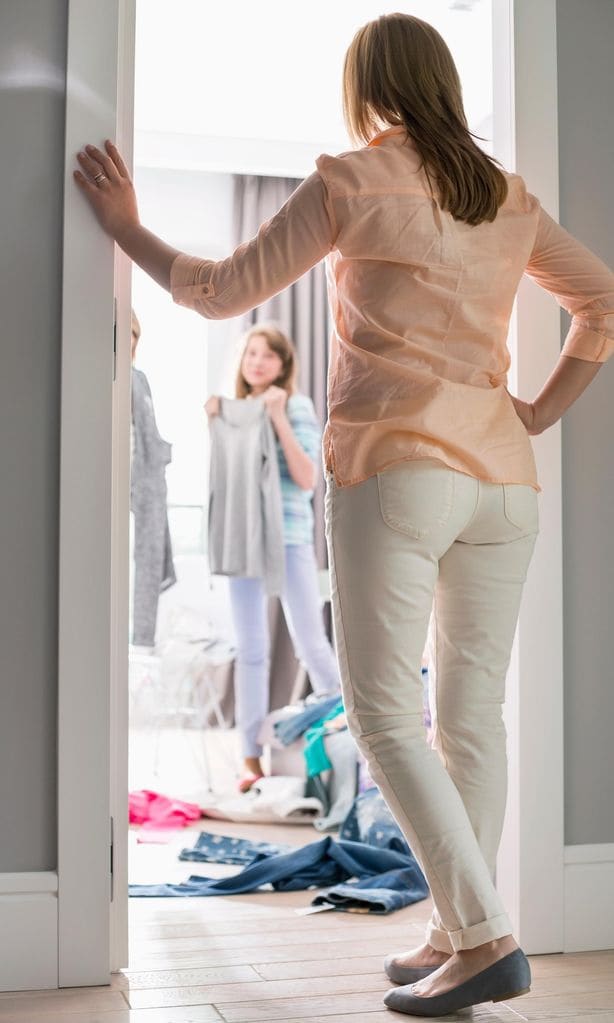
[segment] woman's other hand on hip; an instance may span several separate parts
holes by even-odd
[[[533,403],[526,402],[512,395],[508,392],[514,406],[516,413],[530,435],[536,435],[541,433],[543,428],[538,422],[535,407]]]

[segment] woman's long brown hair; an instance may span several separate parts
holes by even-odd
[[[397,13],[383,16],[366,24],[355,35],[346,54],[343,75],[343,106],[346,123],[351,139],[358,144],[368,143],[378,131],[391,126],[404,126],[420,154],[427,175],[436,185],[438,204],[456,219],[474,225],[494,219],[507,194],[507,180],[493,159],[480,149],[469,130],[463,105],[460,79],[450,51],[440,34],[429,24],[413,16]]]
[[[282,368],[279,377],[274,381],[274,385],[285,389],[289,396],[296,392],[297,362],[295,350],[290,340],[277,325],[270,323],[257,323],[248,330],[243,339],[239,364],[235,384],[235,398],[246,398],[251,392],[251,387],[244,378],[242,371],[243,356],[252,337],[262,335],[266,340],[268,347],[282,359]]]

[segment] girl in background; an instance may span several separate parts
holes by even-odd
[[[262,398],[276,435],[283,510],[286,587],[282,599],[282,606],[297,658],[304,664],[316,696],[331,696],[340,689],[335,655],[325,632],[318,583],[318,571],[314,547],[314,522],[312,499],[321,457],[321,433],[311,398],[296,391],[297,366],[294,348],[285,334],[273,324],[258,324],[249,330],[246,336],[236,380],[235,395],[238,399]],[[262,579],[233,577],[229,581],[232,614],[237,643],[235,667],[235,694],[237,726],[240,732],[246,776],[239,783],[240,791],[247,791],[263,773],[258,733],[269,708],[270,641],[267,611],[267,600]],[[204,406],[209,418],[218,415],[220,408],[219,397],[213,395]]]

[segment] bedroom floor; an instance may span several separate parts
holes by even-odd
[[[382,997],[390,985],[381,968],[384,954],[420,943],[430,911],[428,899],[383,918],[330,911],[304,915],[299,912],[311,903],[314,892],[263,892],[232,897],[149,899],[130,899],[130,968],[113,976],[111,987],[0,994],[0,1023],[272,1023],[386,1023],[407,1018],[383,1008]],[[531,957],[533,981],[531,993],[505,1004],[487,1004],[444,1019],[473,1020],[483,1023],[518,1023],[522,1020],[585,1023],[614,1023],[614,951]],[[193,843],[201,830],[241,837],[303,845],[322,836],[310,825],[248,825],[202,819],[163,845],[137,843],[137,831],[130,831],[130,878],[131,882],[180,881],[193,871],[219,877],[237,872],[236,866],[184,864],[176,859],[180,849]],[[158,737],[158,790],[187,800],[203,784],[199,750],[189,747],[186,735]],[[231,778],[236,763],[233,733],[225,732],[212,739],[208,750],[215,778]],[[132,744],[131,787],[153,781],[147,774],[155,736],[145,734]],[[182,791],[168,789],[174,777],[182,780]]]

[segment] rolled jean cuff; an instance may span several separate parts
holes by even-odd
[[[449,932],[438,929],[429,924],[427,931],[426,940],[434,949],[444,952],[458,951],[475,948],[490,941],[496,940],[512,933],[511,922],[506,914],[502,914],[469,927]]]
[[[429,923],[426,930],[426,942],[435,950],[449,954],[454,952],[448,932],[442,929],[438,928],[433,924]]]

